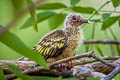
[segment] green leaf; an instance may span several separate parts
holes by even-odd
[[[37,7],[38,10],[51,10],[58,9],[67,8],[67,6],[61,3],[45,3],[47,4],[42,4]]]
[[[105,21],[103,22],[102,26],[102,30],[105,30],[106,29],[115,23],[119,18],[119,16],[112,16],[114,17],[110,17]]]
[[[87,78],[87,80],[100,80],[100,77],[94,77],[96,78],[92,77],[88,77],[90,78]]]
[[[112,0],[112,3],[115,9],[117,7],[120,5],[120,0]]]
[[[120,26],[120,18],[119,20],[119,28]]]
[[[25,8],[25,0],[11,0],[12,3],[14,8],[15,8],[15,11],[18,12],[23,9]]]
[[[11,64],[9,64],[8,67],[13,73],[17,75],[17,77],[21,78],[23,80],[31,80],[33,79],[29,76],[21,73],[20,69],[16,66]]]
[[[43,67],[48,68],[48,66],[45,61],[44,59],[40,54],[36,53],[31,49],[26,46],[19,38],[20,37],[18,37],[14,34],[10,32],[5,33],[4,35],[0,36],[0,41],[5,44],[5,45],[9,47],[20,54],[26,57],[27,57],[32,60],[36,62],[42,66],[45,66]]]
[[[80,0],[71,0],[70,3],[71,1],[71,6],[75,6]]]
[[[96,45],[96,48],[100,55],[103,57],[104,55],[102,51],[98,45]]]
[[[1,25],[0,25],[1,28],[3,26]]]
[[[4,77],[4,73],[2,69],[1,68],[0,66],[0,80],[7,80],[5,76]]]
[[[49,19],[49,23],[50,29],[54,29],[61,25],[64,21],[66,14],[64,14],[60,13],[62,14],[57,14],[54,16],[50,18]]]
[[[28,7],[29,5],[33,5],[32,11],[29,7],[29,11],[31,15],[31,17],[33,21],[33,27],[36,32],[38,32],[37,19],[36,10],[34,5],[32,1],[30,0],[26,0],[27,2]]]
[[[107,20],[110,16],[112,14],[110,13],[103,13],[102,16],[103,21]]]
[[[44,12],[37,14],[37,19],[38,21],[37,22],[39,23],[51,17],[57,13],[50,11],[46,11],[48,12]],[[21,28],[22,29],[29,27],[32,25],[32,18],[30,18],[32,17],[28,18],[26,22],[25,22]]]
[[[57,80],[57,78],[55,77],[41,76],[32,76],[32,79],[35,80]]]
[[[73,10],[80,13],[92,14],[95,10],[96,11],[94,8],[90,7],[76,7],[78,6],[72,8],[72,10]]]

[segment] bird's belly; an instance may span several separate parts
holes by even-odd
[[[65,49],[63,53],[57,56],[55,57],[57,58],[48,58],[47,61],[49,63],[62,59],[73,56],[74,55],[76,50],[78,46],[79,45],[77,41],[76,42],[74,41],[70,41],[70,42],[69,46]]]
[[[51,58],[47,59],[47,62],[52,62],[62,59],[73,56],[75,53],[80,44],[81,44],[83,39],[82,38],[81,33],[80,35],[74,36],[74,39],[73,36],[71,40],[70,38],[68,42],[70,43],[69,44],[62,53],[62,54],[59,55],[55,57],[57,58]]]
[[[63,53],[57,57],[57,61],[58,60],[65,58],[70,57],[74,55],[79,45],[79,41],[71,40],[69,46],[65,49]]]

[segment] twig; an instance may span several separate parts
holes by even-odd
[[[110,73],[105,77],[102,79],[100,80],[110,80],[114,77],[119,73],[120,73],[120,65],[118,66]]]
[[[90,60],[83,59],[81,60],[80,61],[75,63],[75,65],[81,65],[90,63],[97,62],[99,60],[93,59],[88,59]],[[104,57],[100,57],[101,59],[106,60],[115,60],[120,59],[120,56],[106,56]]]
[[[120,41],[114,40],[104,39],[102,40],[86,40],[85,39],[84,44],[99,44],[97,43],[106,44],[113,44],[120,45]]]
[[[27,70],[30,68],[33,68],[33,65],[36,64],[34,61],[23,61],[9,60],[0,60],[0,67],[4,70],[6,71],[4,72],[8,74],[9,72],[6,65],[9,64],[13,64],[19,67],[20,67],[20,68],[22,71]],[[91,63],[96,62],[98,61],[95,59],[85,59],[82,57],[83,58],[79,60],[75,62],[74,61],[75,66],[80,65]],[[100,57],[101,59],[108,60],[115,60],[120,59],[120,56],[106,56],[104,57]],[[118,64],[119,64],[119,63],[118,62]],[[57,68],[57,67],[56,66],[56,68]]]
[[[37,0],[34,4],[34,5],[32,4],[28,6],[28,7],[20,11],[8,24],[0,28],[0,36],[6,32],[7,30],[8,32],[8,29],[14,26],[18,20],[28,12],[29,12],[28,9],[33,10],[35,5],[35,7],[37,7],[40,3],[44,1],[45,0]]]
[[[81,58],[86,57],[90,57],[90,55],[94,53],[94,51],[90,51],[90,52],[80,54],[76,56],[69,57],[61,60],[59,60],[50,64],[49,66],[52,66],[56,65],[60,63],[66,62],[72,60]]]
[[[115,68],[116,66],[117,65],[111,64],[102,59],[98,57],[94,54],[92,54],[91,57],[101,62],[106,65],[111,66],[109,67]]]
[[[75,56],[69,57],[68,58],[57,61],[50,64],[49,63],[49,67],[51,67],[51,69],[56,68],[51,66],[55,66],[56,65],[57,67],[57,64],[69,61],[70,60],[81,58],[86,57],[91,57],[93,55],[93,51],[91,51],[89,52],[80,54]],[[43,70],[47,70],[46,69],[40,66],[38,66],[32,69],[30,69],[23,71],[23,74],[30,74],[39,73],[43,71]],[[120,57],[118,56],[114,57],[103,57],[102,59],[110,60],[111,59],[112,60],[119,59]],[[16,75],[15,74],[11,74],[6,76],[8,79],[12,79],[16,77]],[[79,62],[75,62],[75,66],[81,64],[86,64],[84,62],[78,63]],[[98,61],[94,59],[91,60],[87,61],[89,62],[86,61],[86,63]],[[1,62],[3,62],[2,60]],[[28,62],[29,62],[29,61],[28,60]],[[11,61],[11,63],[12,63],[12,62]]]
[[[110,11],[102,10],[98,10],[101,12],[109,12],[120,13],[119,11]]]
[[[13,64],[19,67],[22,71],[27,70],[33,68],[33,65],[36,64],[35,62],[31,61],[23,61],[9,60],[0,60],[0,66],[4,71],[7,75],[8,74],[12,72],[10,71],[9,71],[6,65],[9,64]],[[81,59],[76,62],[74,62],[75,66],[80,65],[82,65],[90,63],[97,62],[97,60],[95,59],[83,59],[85,58]],[[120,59],[120,56],[107,56],[103,57],[99,57],[105,60],[115,60]],[[57,64],[55,67],[56,68],[58,68]],[[119,63],[118,62],[118,64],[119,64]]]
[[[89,18],[89,20],[94,16],[96,15],[97,10],[98,12],[99,11],[106,5],[112,1],[108,1],[106,2],[96,10],[96,13],[95,11]]]
[[[69,61],[70,60],[76,59],[84,57],[90,57],[91,54],[93,54],[93,51],[92,51],[85,53],[75,56],[70,57],[60,60],[57,61],[47,65],[50,67],[51,67],[58,64]],[[40,72],[41,70],[45,70],[45,68],[44,67],[38,66],[39,67],[35,67],[34,69],[27,70],[22,72],[24,73],[22,74],[28,74]],[[9,74],[11,75],[6,75],[7,78],[10,79],[16,78],[16,75],[14,74]]]

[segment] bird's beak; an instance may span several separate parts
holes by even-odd
[[[82,23],[86,23],[90,24],[90,21],[86,19],[81,19],[80,22]]]
[[[73,25],[76,27],[77,27],[82,24],[84,23],[88,23],[89,25],[90,21],[86,19],[80,19],[80,21],[79,21],[75,24]]]

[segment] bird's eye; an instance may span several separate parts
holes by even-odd
[[[74,16],[73,15],[72,20],[76,20],[76,17]]]

